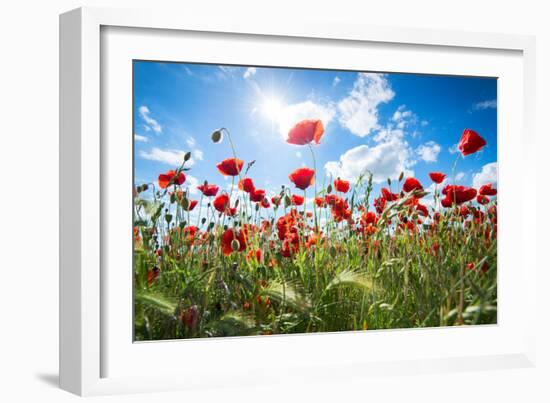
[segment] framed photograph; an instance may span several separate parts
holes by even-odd
[[[529,236],[535,224],[526,218],[534,184],[522,174],[533,167],[534,39],[522,36],[377,28],[311,21],[283,27],[268,21],[227,21],[149,11],[84,8],[63,14],[60,19],[61,173],[60,352],[60,380],[62,388],[83,395],[166,390],[293,381],[299,373],[301,381],[388,374],[526,367],[534,364],[533,313],[536,266]]]

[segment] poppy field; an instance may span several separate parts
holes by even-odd
[[[235,336],[243,336],[495,324],[497,320],[497,189],[489,182],[476,187],[456,183],[456,168],[489,146],[489,139],[475,127],[454,133],[459,148],[452,168],[448,171],[430,170],[428,174],[411,176],[404,172],[377,185],[374,180],[376,173],[366,168],[353,180],[329,175],[319,166],[317,156],[324,146],[326,128],[321,119],[312,118],[293,122],[285,137],[285,145],[301,151],[306,164],[284,172],[287,180],[269,195],[254,175],[261,160],[244,160],[240,153],[241,137],[228,128],[213,129],[201,137],[225,157],[208,168],[216,181],[198,178],[198,183],[191,183],[193,150],[184,154],[179,163],[157,173],[154,182],[135,182],[133,219],[134,259],[134,333],[136,341]]]

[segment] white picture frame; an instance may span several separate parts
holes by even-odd
[[[201,43],[201,51],[193,55],[196,61],[239,62],[243,64],[269,64],[282,47],[294,45],[305,46],[315,41],[333,52],[341,52],[343,63],[353,64],[352,47],[359,53],[371,48],[384,53],[368,68],[384,70],[391,63],[399,71],[424,72],[431,63],[430,73],[486,75],[499,71],[504,84],[499,90],[499,127],[504,123],[510,127],[505,142],[499,128],[499,162],[504,162],[499,174],[499,202],[505,205],[512,192],[505,182],[519,181],[525,189],[536,189],[533,177],[521,176],[512,169],[512,155],[519,154],[523,171],[534,171],[534,99],[535,87],[534,38],[526,36],[375,27],[314,20],[283,24],[267,20],[208,19],[165,11],[80,8],[60,16],[60,383],[62,388],[80,395],[110,394],[280,382],[344,378],[384,373],[392,374],[528,367],[535,363],[534,322],[527,314],[523,317],[506,301],[512,293],[523,300],[524,312],[534,312],[537,264],[534,251],[535,243],[528,240],[527,234],[536,232],[533,220],[511,220],[511,211],[499,211],[499,324],[490,327],[428,329],[231,339],[199,340],[134,344],[127,336],[129,329],[122,314],[129,312],[131,290],[120,290],[123,296],[120,303],[108,297],[114,288],[124,283],[125,276],[114,277],[105,270],[111,259],[122,259],[131,249],[113,253],[106,241],[105,228],[125,228],[112,206],[118,197],[108,185],[113,149],[123,150],[127,143],[112,141],[113,136],[104,136],[115,128],[124,130],[124,119],[112,120],[111,107],[125,117],[128,107],[123,99],[129,83],[120,74],[128,60],[137,57],[135,49],[153,58],[170,58],[173,44],[192,32],[195,40],[214,35],[212,40]],[[220,41],[231,41],[235,35],[248,46],[268,40],[274,51],[239,53],[237,45],[230,54],[213,53]],[[328,354],[319,359],[313,350],[321,344],[346,349],[376,343],[376,349],[365,347],[363,353],[344,356]],[[261,372],[266,367],[256,357],[268,350],[276,375]],[[421,52],[425,60],[404,63],[398,52]],[[517,215],[527,216],[527,192],[521,192]],[[457,62],[463,53],[478,61],[468,67]],[[210,369],[216,361],[232,361],[232,368],[220,364],[217,372]],[[156,376],[146,370],[160,363],[164,370]],[[145,370],[137,370],[132,359],[139,356]],[[500,270],[501,265],[519,265],[518,271]],[[179,355],[186,357],[185,365],[167,358]],[[129,149],[117,162],[123,165],[131,154]],[[280,356],[283,350],[292,352],[292,359]],[[319,60],[312,56],[311,67],[318,67]],[[515,115],[504,122],[503,111]],[[129,41],[141,34],[139,45]],[[328,60],[328,67],[343,67]],[[436,58],[438,52],[448,56]]]

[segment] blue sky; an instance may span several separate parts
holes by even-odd
[[[320,118],[326,127],[320,146],[315,146],[319,184],[326,178],[339,176],[353,181],[366,168],[374,174],[375,191],[384,186],[388,177],[396,179],[402,171],[419,179],[427,189],[431,183],[428,172],[441,171],[451,176],[453,165],[458,158],[455,173],[456,183],[470,186],[496,182],[497,166],[497,80],[492,78],[458,77],[391,73],[387,74],[281,68],[250,67],[135,61],[134,67],[135,184],[155,182],[159,174],[180,165],[185,151],[192,151],[192,168],[187,174],[191,192],[196,192],[194,186],[206,180],[226,188],[229,181],[218,173],[214,165],[232,155],[228,141],[214,145],[209,138],[213,130],[224,126],[231,131],[238,156],[246,162],[257,160],[250,174],[258,188],[264,188],[268,194],[277,192],[282,184],[289,185],[288,174],[296,168],[303,166],[314,167],[307,147],[286,144],[284,135],[293,124],[305,118]],[[488,143],[482,152],[463,158],[455,150],[464,128],[476,130]]]

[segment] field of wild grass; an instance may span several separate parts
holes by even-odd
[[[204,183],[199,186],[201,200],[192,200],[186,182],[188,153],[180,166],[160,175],[156,183],[136,184],[134,191],[134,332],[136,341],[188,338],[280,334],[486,324],[497,323],[497,190],[488,184],[476,189],[453,184],[453,173],[433,172],[426,178],[401,177],[387,182],[380,194],[373,194],[372,173],[367,171],[354,183],[338,178],[319,184],[313,145],[320,145],[324,130],[321,121],[308,120],[297,123],[289,132],[287,142],[309,148],[313,168],[299,168],[289,174],[289,183],[281,187],[280,193],[268,199],[264,190],[254,187],[253,163],[240,160],[236,151],[238,147],[227,129],[215,130],[211,140],[228,149],[228,158],[216,165],[220,175],[230,176],[233,184],[227,193],[214,184]],[[459,143],[462,158],[474,154],[487,144],[474,130],[465,129]],[[428,194],[423,186],[436,183],[435,192]],[[311,204],[303,202],[309,197],[315,201]],[[447,175],[451,184],[442,184]]]

